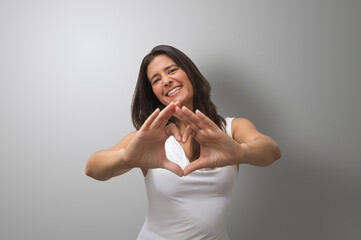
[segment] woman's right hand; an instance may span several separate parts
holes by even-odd
[[[124,150],[124,155],[125,163],[131,168],[138,167],[143,169],[162,168],[169,170],[179,176],[183,176],[183,169],[177,164],[167,159],[165,151],[165,142],[169,136],[173,135],[179,142],[181,139],[181,134],[179,129],[173,123],[166,125],[169,119],[175,112],[176,106],[179,106],[179,102],[174,103],[172,102],[161,111],[157,109],[149,116],[127,147]]]

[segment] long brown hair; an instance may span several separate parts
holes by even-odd
[[[137,84],[134,92],[132,106],[132,123],[138,131],[142,125],[152,112],[157,108],[161,109],[165,107],[155,95],[147,75],[147,69],[150,62],[158,55],[164,54],[171,58],[187,75],[193,87],[194,94],[193,99],[193,111],[197,109],[207,116],[219,127],[224,130],[225,128],[225,121],[223,117],[218,114],[215,104],[211,100],[211,86],[192,61],[181,51],[171,46],[165,45],[160,45],[155,47],[144,57],[140,67]],[[193,160],[199,157],[200,151],[199,143],[192,138],[192,160]],[[175,121],[171,117],[170,122]]]

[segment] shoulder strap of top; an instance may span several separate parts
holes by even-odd
[[[226,132],[229,136],[233,138],[232,133],[231,126],[232,120],[235,118],[231,117],[227,117],[225,118],[226,124]]]

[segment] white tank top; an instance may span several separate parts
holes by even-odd
[[[138,236],[137,240],[151,240],[190,239],[225,240],[229,239],[226,223],[227,215],[227,211],[231,197],[231,193],[236,181],[237,173],[237,165],[218,168],[197,170],[184,177],[179,177],[170,171],[163,169],[149,169],[145,178],[145,182],[148,199],[148,212],[143,226]],[[172,135],[166,140],[165,145],[166,154],[168,159],[178,164],[184,169],[189,162],[181,146]],[[228,135],[232,137],[231,128],[231,123],[234,118],[226,118],[226,130]]]

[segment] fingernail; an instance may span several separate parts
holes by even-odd
[[[179,136],[177,136],[177,140],[180,141],[181,141],[181,137]]]
[[[186,141],[186,137],[182,137],[184,138],[182,140],[184,144]]]

